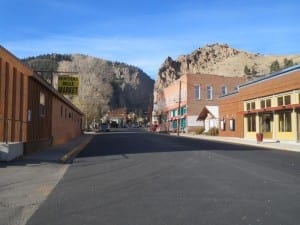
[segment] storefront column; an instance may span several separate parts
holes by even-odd
[[[259,115],[257,112],[256,117],[256,133],[261,133],[262,131],[261,123],[260,120],[261,120]]]
[[[278,117],[277,119],[276,114],[274,110],[273,112],[273,136],[274,140],[277,140],[277,132],[278,128],[276,127],[278,127],[277,123],[278,121]]]
[[[298,126],[297,111],[296,113],[295,109],[293,109],[292,114],[292,131],[294,134],[294,140],[297,141],[298,141],[298,128],[299,130]]]

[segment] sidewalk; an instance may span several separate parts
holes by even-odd
[[[0,218],[1,224],[10,225],[25,225],[27,221],[38,208],[39,206],[48,196],[67,170],[70,164],[66,162],[71,161],[73,157],[87,145],[93,137],[93,135],[84,134],[64,144],[47,148],[35,153],[30,154],[11,162],[0,162]]]
[[[194,138],[208,140],[223,142],[239,144],[246,145],[255,146],[263,148],[270,148],[279,150],[290,151],[300,152],[300,143],[289,141],[282,141],[278,142],[273,140],[269,140],[269,139],[265,140],[261,143],[257,143],[256,139],[237,138],[233,137],[224,137],[214,136],[202,135],[194,134],[180,133],[179,136],[184,137]],[[172,135],[178,135],[175,133],[169,133]]]

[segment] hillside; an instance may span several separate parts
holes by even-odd
[[[105,115],[108,111],[123,107],[127,108],[131,112],[140,113],[144,111],[148,111],[149,106],[151,105],[154,82],[150,77],[137,67],[118,62],[113,62],[89,56],[77,54],[71,55],[48,54],[36,57],[32,57],[22,60],[27,63],[35,70],[69,71],[76,72],[79,77],[79,96],[65,96],[68,98],[85,113],[87,113],[89,120]],[[54,73],[53,83],[55,88],[57,86],[57,76],[66,75],[62,73]]]
[[[229,76],[247,76],[248,79],[252,79],[256,77],[262,76],[270,73],[270,66],[276,59],[279,63],[280,67],[284,67],[284,60],[290,60],[294,63],[300,63],[300,55],[268,55],[254,54],[239,50],[234,49],[225,44],[214,44],[210,45],[207,45],[201,48],[195,50],[189,54],[180,56],[175,60],[168,56],[159,69],[158,72],[154,88],[159,89],[167,86],[183,74],[188,73],[199,73],[220,75]],[[250,70],[245,75],[245,65]]]

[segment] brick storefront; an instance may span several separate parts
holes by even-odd
[[[180,128],[186,132],[190,132],[204,124],[197,120],[200,112],[205,106],[213,106],[218,105],[218,98],[223,94],[234,91],[239,84],[247,80],[243,77],[227,77],[215,75],[203,74],[187,74],[182,76],[172,84],[166,88],[155,93],[154,106],[154,114],[159,115],[157,120],[161,126],[170,131],[177,130],[177,124],[179,121]],[[180,105],[180,111],[179,108],[179,91],[181,88]]]
[[[299,140],[299,123],[300,118],[299,114],[300,108],[300,66],[295,66],[266,76],[262,78],[245,83],[240,86],[239,91],[220,98],[219,104],[220,118],[225,123],[225,129],[220,131],[220,136],[231,136],[238,137],[255,138],[257,133],[263,133],[265,138],[280,140]],[[235,124],[234,129],[230,130],[229,124],[230,120],[234,120]]]

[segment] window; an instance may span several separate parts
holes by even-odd
[[[221,89],[221,95],[226,95],[227,93],[227,87],[226,86],[222,86]]]
[[[194,99],[196,100],[200,100],[201,98],[201,91],[200,93],[201,90],[200,85],[196,85],[195,87],[194,85]]]
[[[262,109],[266,108],[271,107],[271,99],[263,99],[265,100],[261,100],[260,105]]]
[[[248,111],[257,109],[256,108],[256,104],[253,100],[253,102],[247,102],[246,105],[246,110]]]
[[[39,109],[39,113],[41,117],[44,117],[46,113],[45,106],[46,105],[45,102],[46,101],[45,98],[45,94],[42,92],[40,92],[40,100]]]
[[[249,111],[250,111],[251,107],[250,103],[247,103],[246,106],[246,110]]]
[[[284,104],[287,105],[291,104],[291,97],[289,94],[288,96],[284,96]]]
[[[291,96],[289,95],[285,95],[287,96],[282,96],[277,98],[278,107],[279,106],[287,105],[291,104]]]
[[[266,102],[266,107],[271,107],[272,106],[271,101],[271,99],[267,99]]]
[[[186,107],[184,106],[185,107],[181,107],[180,110],[179,115],[184,115],[186,112]]]
[[[247,118],[247,131],[250,132],[255,132],[256,130],[256,115],[254,114],[252,115],[248,115]]]
[[[207,86],[207,100],[212,100],[212,86]]]
[[[176,109],[171,111],[170,112],[170,116],[173,117],[177,116],[177,110]]]
[[[277,100],[278,106],[282,106],[283,104],[283,97],[278,97]]]
[[[280,113],[279,114],[279,132],[290,132],[292,131],[291,122],[291,112],[282,112]]]

